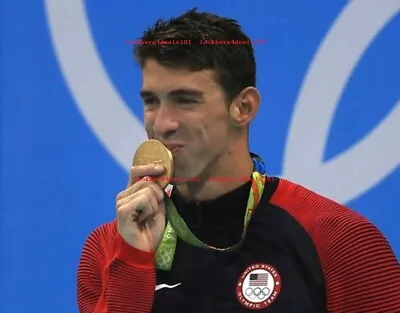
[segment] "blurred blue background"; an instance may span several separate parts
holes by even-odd
[[[76,271],[82,246],[89,233],[97,226],[114,219],[115,197],[126,185],[128,169],[135,149],[145,137],[142,125],[142,108],[138,94],[140,86],[140,68],[132,61],[130,41],[135,39],[159,17],[176,16],[193,6],[237,19],[252,40],[266,40],[264,44],[255,45],[258,69],[257,84],[263,99],[259,115],[251,126],[251,150],[263,156],[269,173],[291,179],[351,207],[371,220],[389,240],[396,254],[400,256],[399,214],[400,160],[400,0],[317,1],[261,0],[243,1],[239,0],[167,2],[161,1],[52,0],[44,1],[0,0],[0,257],[0,313],[41,312],[77,312],[76,297]]]

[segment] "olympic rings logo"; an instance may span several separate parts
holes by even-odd
[[[267,287],[263,287],[262,289],[259,287],[254,288],[248,287],[245,291],[245,295],[252,300],[256,299],[257,298],[260,300],[262,300],[266,298],[270,293],[271,292],[269,288]]]

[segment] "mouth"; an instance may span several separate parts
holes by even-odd
[[[182,150],[184,146],[181,144],[165,144],[166,147],[170,150],[172,154],[175,154]]]

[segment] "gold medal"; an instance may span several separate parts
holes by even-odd
[[[163,189],[167,186],[172,176],[173,172],[173,157],[171,152],[163,143],[159,141],[154,139],[150,139],[142,143],[138,148],[135,153],[133,160],[133,166],[146,165],[152,164],[157,165],[163,166],[165,170],[163,174],[157,177],[153,178],[156,183]]]

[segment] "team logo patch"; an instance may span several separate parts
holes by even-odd
[[[256,310],[263,309],[271,305],[277,298],[281,289],[281,279],[280,275],[276,269],[270,265],[266,264],[253,264],[245,269],[239,279],[237,284],[236,293],[238,299],[241,304],[247,308]]]

